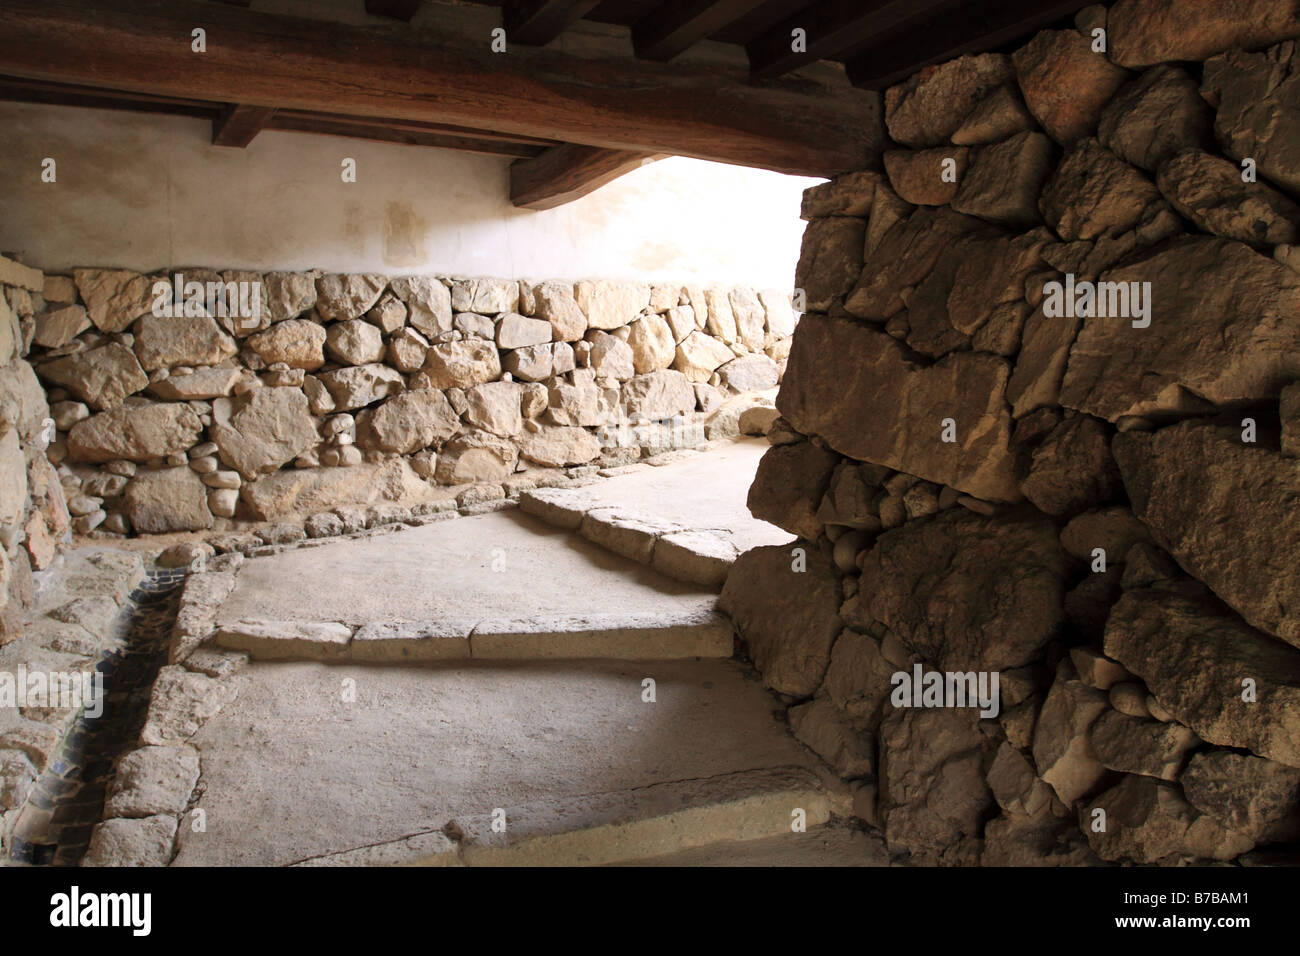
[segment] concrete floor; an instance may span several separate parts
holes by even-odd
[[[629,663],[587,661],[564,663],[467,662],[422,668],[253,663],[237,675],[238,697],[200,731],[192,742],[201,750],[204,834],[183,825],[178,865],[284,865],[439,831],[454,819],[468,830],[498,807],[510,807],[510,827],[521,832],[580,829],[638,813],[637,805],[660,785],[688,786],[695,804],[712,798],[698,791],[717,782],[732,800],[747,787],[745,771],[817,772],[817,761],[790,736],[773,697],[731,661]],[[702,842],[753,835],[765,838],[788,828],[789,807],[778,799],[764,805],[765,820],[753,819],[755,808],[698,832],[681,823],[655,839],[661,855]],[[656,702],[642,701],[643,679],[656,681]],[[355,681],[356,701],[348,704],[341,693],[346,679]],[[541,848],[529,862],[565,862]],[[668,786],[667,801],[687,803]]]

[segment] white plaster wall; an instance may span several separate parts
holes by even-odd
[[[29,264],[55,273],[84,265],[148,270],[173,266],[290,270],[307,269],[525,278],[691,279],[782,288],[791,287],[804,223],[799,218],[801,192],[815,180],[676,157],[648,165],[571,204],[541,212],[518,210],[508,204],[508,158],[295,133],[263,132],[246,150],[212,147],[206,120],[0,102],[0,251],[17,253]],[[343,157],[357,160],[358,182],[345,185],[339,175]],[[57,183],[40,182],[42,158],[57,160]]]

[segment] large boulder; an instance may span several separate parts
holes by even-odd
[[[184,466],[152,471],[140,471],[128,484],[122,497],[122,511],[130,521],[133,529],[140,533],[161,533],[204,530],[213,527],[214,519],[207,502],[208,489],[193,470]]]
[[[855,459],[883,465],[990,500],[1015,501],[1020,499],[1011,440],[1011,419],[1004,395],[1011,370],[1001,358],[986,353],[956,352],[929,366],[918,365],[896,340],[863,324],[811,314],[804,317],[795,338],[776,407],[799,433],[821,436],[833,450]],[[955,431],[953,442],[944,441],[945,431]]]
[[[1027,228],[1039,224],[1042,218],[1038,204],[1039,195],[1052,170],[1052,161],[1055,148],[1048,137],[1039,132],[1023,131],[1003,141],[972,150],[970,165],[961,178],[959,187],[950,204],[955,211],[1014,228]]]
[[[390,453],[406,455],[444,441],[460,431],[460,420],[442,391],[437,389],[419,389],[406,392],[386,400],[372,410],[367,410],[358,421],[359,440],[362,445]]]
[[[820,684],[830,660],[831,646],[842,627],[838,614],[841,597],[839,579],[828,557],[806,542],[800,541],[790,545],[755,548],[739,556],[728,576],[717,606],[731,616],[765,684],[778,692],[798,697],[810,697]]]
[[[222,331],[213,319],[207,316],[161,317],[149,314],[136,321],[134,349],[142,367],[149,371],[176,366],[215,365],[236,354],[238,349],[233,339]]]
[[[453,325],[453,315],[450,290],[439,280],[426,277],[404,277],[392,280],[390,288],[393,292],[408,308],[408,323],[419,331],[432,336],[451,330]]]
[[[457,436],[448,441],[439,452],[436,468],[437,482],[444,484],[457,484],[494,481],[499,482],[509,477],[515,470],[518,460],[518,446],[512,441],[485,431],[473,430]]]
[[[1079,822],[1094,851],[1105,860],[1150,864],[1159,862],[1176,863],[1179,858],[1228,860],[1250,850],[1254,843],[1248,836],[1226,830],[1208,815],[1200,813],[1186,801],[1175,785],[1148,776],[1131,775],[1078,809]],[[1097,810],[1105,810],[1105,828],[1094,826]]]
[[[550,323],[553,341],[575,342],[581,340],[587,329],[587,319],[575,300],[573,284],[549,280],[540,283],[533,289],[536,317]]]
[[[795,280],[795,287],[804,291],[806,308],[813,311],[826,311],[837,298],[849,293],[862,274],[866,224],[865,220],[849,217],[833,217],[811,221],[805,229]]]
[[[776,363],[768,356],[760,353],[755,353],[736,358],[720,366],[718,370],[723,385],[736,392],[763,391],[777,387],[780,376],[780,370]]]
[[[1281,45],[1260,53],[1248,53],[1235,49],[1205,63],[1202,93],[1216,108],[1215,131],[1225,153],[1239,162],[1249,158],[1257,164],[1259,174],[1285,189],[1294,197],[1300,197],[1300,54],[1293,43]]]
[[[1094,139],[1081,139],[1065,156],[1041,195],[1040,205],[1047,223],[1065,240],[1112,238],[1128,232],[1157,215],[1166,207],[1157,187],[1141,173],[1118,158]]]
[[[587,281],[576,282],[575,291],[576,303],[585,315],[589,328],[608,330],[625,326],[633,320],[648,306],[650,298],[650,287],[645,284],[603,280]]]
[[[881,724],[879,734],[879,815],[888,845],[894,852],[910,851],[912,863],[923,865],[974,863],[985,818],[994,807],[993,797],[985,780],[985,768],[991,761],[994,739],[980,732],[977,712],[970,709],[907,709],[894,710]]]
[[[1157,178],[1159,188],[1175,209],[1206,232],[1247,243],[1269,247],[1284,243],[1294,244],[1300,236],[1300,207],[1279,192],[1260,182],[1243,183],[1240,166],[1200,150],[1190,150],[1179,154],[1162,165]]]
[[[1264,842],[1280,839],[1294,840],[1300,833],[1300,769],[1252,755],[1217,749],[1199,753],[1192,757],[1180,779],[1187,801],[1227,828]]]
[[[326,321],[357,319],[373,306],[388,285],[386,277],[376,274],[327,274],[316,279],[317,300],[316,309]]]
[[[468,408],[465,413],[467,423],[505,437],[517,435],[523,427],[522,404],[522,386],[514,382],[490,382],[474,386],[466,392]]]
[[[301,469],[285,469],[241,486],[240,497],[252,515],[263,521],[297,514],[308,514],[343,506],[365,506],[381,501],[399,501],[413,503],[427,499],[431,493],[430,485],[419,477],[405,458],[392,458],[376,463],[366,463],[351,467],[332,467]]]
[[[1125,67],[1137,67],[1171,61],[1199,61],[1234,47],[1252,49],[1300,36],[1300,12],[1292,0],[1121,0],[1109,10],[1107,25],[1111,59]]]
[[[308,407],[308,401],[301,389],[286,387],[267,387],[252,390],[232,399],[222,398],[213,401],[213,423],[210,430],[211,440],[216,443],[222,461],[248,479],[274,471],[315,446],[320,440]]]
[[[1104,644],[1105,653],[1143,679],[1159,703],[1169,714],[1210,743],[1244,749],[1292,767],[1300,767],[1300,651],[1252,628],[1193,582],[1127,590],[1108,616]]]
[[[1138,432],[1117,436],[1113,448],[1136,515],[1149,527],[1156,542],[1170,552],[1182,566],[1241,614],[1250,624],[1300,647],[1300,576],[1295,573],[1296,554],[1300,554],[1300,512],[1294,504],[1300,497],[1300,464],[1264,447],[1242,444],[1239,430],[1190,421],[1151,433]]]
[[[460,388],[465,389],[500,378],[502,371],[500,357],[496,346],[493,342],[480,339],[468,339],[433,345],[427,353],[425,369],[434,388]]]
[[[555,426],[527,432],[519,439],[519,455],[525,459],[545,467],[563,467],[584,464],[599,456],[601,449],[600,443],[592,432],[578,426]]]
[[[263,282],[263,298],[269,308],[269,319],[273,323],[296,318],[314,307],[317,301],[316,276],[310,273],[273,272],[265,275]]]
[[[885,120],[891,138],[896,142],[915,148],[935,147],[945,145],[979,103],[994,91],[1014,81],[1015,71],[1010,59],[1001,53],[963,56],[918,71],[905,81],[887,89],[884,96]]]
[[[155,297],[152,292],[153,283],[148,277],[127,270],[75,269],[74,276],[78,292],[90,318],[98,330],[105,333],[124,332],[137,318],[151,312]]]
[[[646,313],[630,324],[627,343],[633,354],[633,365],[637,373],[649,373],[668,368],[673,362],[676,351],[676,343],[671,327],[661,315]],[[761,345],[762,334],[760,326],[759,340]]]
[[[816,513],[840,456],[810,442],[798,442],[788,445],[771,446],[764,454],[748,492],[747,505],[754,517],[771,523],[805,539],[814,540],[820,535],[822,524]]]
[[[1089,731],[1092,725],[1108,708],[1106,693],[1083,682],[1067,659],[1058,664],[1056,677],[1039,712],[1034,728],[1032,752],[1038,775],[1049,785],[1064,804],[1070,805],[1093,789],[1105,777],[1106,770],[1094,749]]]
[[[379,363],[346,367],[319,374],[318,378],[333,399],[336,411],[345,411],[363,407],[388,396],[400,393],[405,387],[403,376],[394,369]]]
[[[40,365],[37,370],[41,378],[66,388],[83,401],[98,410],[110,409],[120,405],[125,397],[144,389],[149,383],[149,379],[131,350],[116,342],[111,342],[103,346],[75,353]]]
[[[676,347],[675,357],[671,367],[684,374],[690,382],[707,382],[717,368],[735,358],[734,353],[719,340],[697,330],[689,333]]]
[[[1044,645],[1058,635],[1064,620],[1062,604],[1068,565],[1054,523],[1032,515],[992,518],[961,509],[950,509],[928,518],[915,520],[880,535],[862,561],[859,597],[846,614],[846,623],[866,632],[882,624],[924,659],[950,671],[990,671],[1022,666],[1035,659]]]
[[[694,410],[696,402],[694,390],[686,376],[676,370],[664,370],[634,376],[623,385],[621,395],[622,402],[630,419],[661,420],[689,414]]]
[[[285,363],[291,367],[312,371],[321,367],[325,363],[324,348],[327,338],[327,333],[324,327],[313,321],[301,319],[291,319],[276,324],[266,331],[250,336],[247,341],[249,346],[266,364]]]
[[[1060,392],[1061,404],[1114,422],[1123,416],[1182,409],[1186,391],[1216,404],[1275,399],[1284,385],[1300,377],[1300,325],[1291,320],[1300,310],[1300,275],[1242,244],[1218,238],[1194,237],[1174,243],[1142,261],[1102,274],[1103,283],[1150,283],[1148,327],[1133,327],[1134,317],[1119,315],[1085,321],[1072,348]]]
[[[1121,488],[1119,472],[1110,451],[1109,429],[1096,419],[1083,414],[1061,421],[1032,452],[1030,468],[1020,487],[1027,499],[1044,512],[1058,516],[1069,516],[1110,500]]]
[[[363,365],[381,361],[385,352],[385,346],[382,334],[378,328],[370,322],[360,319],[350,319],[333,324],[328,329],[326,337],[326,347],[331,357],[340,364],[349,365]]]
[[[1128,72],[1110,62],[1107,57],[1093,52],[1091,39],[1074,30],[1041,31],[1012,56],[1027,107],[1049,135],[1060,144],[1068,147],[1095,133],[1101,113],[1114,94],[1131,77]]]
[[[92,416],[73,425],[68,436],[68,450],[70,459],[77,462],[98,463],[120,460],[143,462],[185,452],[197,442],[202,426],[196,414],[188,405],[168,403],[124,406]]]
[[[1201,96],[1197,82],[1180,66],[1164,64],[1145,71],[1134,81],[1121,89],[1102,113],[1098,128],[1099,141],[1125,162],[1154,173],[1162,163],[1185,150],[1205,147],[1212,143],[1212,111]]]

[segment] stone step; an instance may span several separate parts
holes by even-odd
[[[181,693],[170,726],[194,731],[186,740],[201,757],[203,833],[183,825],[178,832],[178,865],[464,864],[617,863],[790,833],[797,809],[808,831],[852,810],[848,788],[789,733],[781,703],[735,661],[468,661],[422,666],[249,662],[219,679],[229,690],[216,705]],[[492,826],[504,818],[505,833]],[[161,720],[162,704],[150,709]]]
[[[634,660],[731,657],[733,647],[729,620],[715,609],[717,598],[711,590],[681,583],[513,509],[394,532],[375,539],[342,542],[245,560],[210,611],[216,646],[249,653],[254,659],[382,663],[477,659],[600,658]],[[202,582],[190,581],[197,596]]]
[[[642,511],[616,506],[602,506],[596,493],[583,489],[546,488],[527,491],[520,494],[520,508],[557,528],[574,532],[616,554],[649,566],[675,580],[720,589],[739,552],[725,532],[718,530],[696,530]]]
[[[416,663],[464,659],[489,660],[591,659],[630,660],[663,660],[731,657],[733,650],[731,621],[715,610],[703,609],[658,613],[613,613],[531,618],[502,618],[372,623],[355,628],[336,622],[276,621],[235,621],[219,626],[210,640],[222,649],[246,652],[254,660],[374,663]]]
[[[820,843],[816,830],[830,819],[830,802],[816,775],[799,767],[748,771],[700,780],[675,781],[632,790],[579,796],[503,808],[501,815],[483,814],[451,821],[441,830],[309,860],[299,866],[579,866],[633,864],[646,859],[664,859],[705,848],[742,846],[747,842],[786,838],[815,847]],[[806,831],[791,832],[796,817]]]

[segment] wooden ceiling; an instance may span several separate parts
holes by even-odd
[[[651,158],[675,154],[822,177],[873,164],[884,142],[878,90],[935,61],[1005,45],[1085,6],[1088,0],[347,0],[350,21],[283,15],[280,4],[245,0],[0,0],[0,99],[185,115],[211,120],[216,146],[245,147],[264,129],[337,135],[512,156],[512,201],[527,208],[548,208],[576,198]],[[482,24],[503,26],[509,53],[491,52]],[[207,52],[189,49],[194,27],[206,30]],[[604,46],[597,51],[571,49],[595,32]],[[844,65],[814,74],[805,70],[821,61]],[[607,28],[582,30],[580,20]]]

